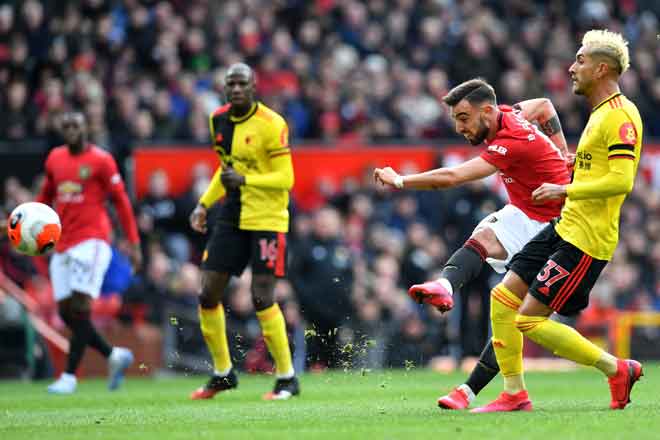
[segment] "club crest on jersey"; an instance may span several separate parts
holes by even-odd
[[[492,144],[494,145],[490,145],[487,147],[487,151],[492,152],[494,152],[504,156],[507,152],[507,148],[503,146]]]
[[[620,126],[619,131],[619,137],[624,143],[632,145],[636,144],[636,132],[634,127],[631,122],[625,122]]]
[[[91,167],[87,165],[81,165],[79,169],[79,177],[84,180],[89,178],[91,174]]]

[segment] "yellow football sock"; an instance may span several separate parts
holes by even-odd
[[[517,326],[523,334],[535,342],[543,346],[557,355],[583,365],[589,366],[593,366],[600,360],[603,355],[604,351],[585,338],[572,328],[566,325],[556,322],[545,317],[518,315],[515,320]]]
[[[225,315],[223,306],[220,303],[217,307],[210,309],[199,307],[200,327],[208,348],[213,360],[215,370],[221,372],[228,371],[232,366],[228,345],[225,327]]]
[[[276,302],[269,308],[256,312],[266,344],[272,356],[275,361],[276,373],[278,377],[291,377],[294,373],[291,355],[284,317],[279,306]]]
[[[517,296],[501,283],[491,289],[491,319],[493,336],[492,340],[498,363],[504,379],[504,391],[513,394],[525,389],[523,374],[523,359],[522,355],[523,341],[523,336],[516,327],[515,320],[519,306],[522,302]]]

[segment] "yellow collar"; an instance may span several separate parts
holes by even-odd
[[[592,111],[593,112],[595,111],[607,102],[613,99],[618,96],[622,95],[622,93],[620,92],[615,92],[615,93],[611,95],[605,99],[593,108]]]
[[[239,117],[231,116],[230,114],[230,120],[235,123],[238,123],[243,122],[248,119],[255,113],[256,113],[258,105],[258,102],[254,102],[256,103],[253,103],[249,110],[245,115]]]

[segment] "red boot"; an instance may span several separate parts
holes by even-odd
[[[638,362],[634,360],[629,360],[617,359],[617,373],[608,379],[611,395],[611,399],[610,409],[624,409],[627,404],[631,402],[630,395],[632,388],[635,383],[643,374],[642,365]]]
[[[413,285],[408,292],[409,296],[418,303],[422,303],[429,304],[436,307],[440,312],[447,312],[453,308],[453,299],[451,293],[440,283],[436,281],[429,281],[425,283]]]
[[[533,408],[526,389],[515,394],[509,394],[503,391],[498,398],[485,406],[476,408],[469,412],[476,413],[503,412],[518,411],[531,411]]]

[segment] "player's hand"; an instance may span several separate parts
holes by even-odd
[[[207,233],[207,208],[200,204],[195,207],[189,218],[190,224],[192,229],[200,233]]]
[[[374,171],[374,178],[376,182],[386,186],[390,186],[395,188],[394,181],[399,175],[390,167],[386,167],[384,168],[376,168]]]
[[[549,183],[544,183],[539,187],[533,191],[532,196],[532,201],[536,204],[540,204],[546,202],[546,201],[563,199],[567,197],[566,185],[560,185]]]
[[[223,166],[223,170],[220,177],[223,185],[226,189],[231,190],[236,190],[241,186],[245,184],[245,177],[237,172],[230,164],[226,164],[228,165]]]
[[[132,245],[130,249],[129,256],[134,273],[137,273],[142,267],[142,254],[141,245],[138,243]]]
[[[576,156],[576,154],[575,153],[567,152],[566,161],[567,167],[569,170],[569,171],[573,169],[574,167]]]

